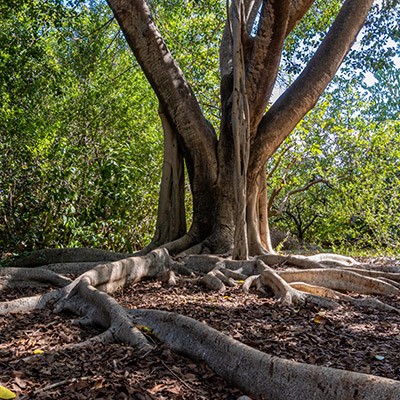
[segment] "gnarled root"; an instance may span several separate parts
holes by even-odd
[[[144,336],[130,321],[124,308],[119,305],[111,296],[94,288],[90,283],[90,278],[86,277],[81,279],[71,292],[68,297],[58,304],[57,311],[61,311],[68,310],[83,317],[78,323],[85,325],[95,325],[100,326],[106,329],[105,333],[98,339],[104,339],[116,341],[129,344],[141,353],[146,353],[152,349],[152,347]]]
[[[0,268],[0,291],[4,288],[14,288],[19,287],[51,285],[59,287],[63,287],[72,282],[71,279],[49,270],[37,268],[32,269],[30,268]]]
[[[266,265],[260,260],[256,262],[265,268],[264,272],[258,278],[261,284],[270,288],[278,299],[285,305],[300,304],[305,302],[309,302],[321,307],[330,308],[335,308],[339,306],[337,303],[330,299],[297,290],[291,286],[276,272]]]
[[[43,295],[17,299],[12,301],[0,303],[0,315],[15,312],[24,312],[45,307],[49,304],[59,301],[65,301],[80,282],[89,279],[90,285],[102,292],[111,293],[125,286],[139,281],[146,277],[154,277],[168,267],[169,263],[169,256],[167,251],[163,249],[158,249],[142,257],[132,257],[106,264],[99,265],[83,274],[63,288],[49,292]],[[58,275],[50,271],[39,269],[32,269],[31,271],[23,270],[26,275],[31,276],[37,280],[42,276],[42,280],[50,274],[52,277]],[[66,283],[71,281],[65,278],[65,281],[59,283]],[[18,268],[14,272],[18,276]],[[12,280],[13,274],[9,271]]]
[[[283,304],[292,304],[301,303],[307,301],[321,307],[330,308],[335,308],[339,306],[336,300],[344,300],[356,306],[381,309],[392,312],[400,312],[399,310],[376,299],[370,298],[364,298],[356,299],[342,292],[351,291],[362,294],[376,294],[391,295],[400,293],[397,283],[386,278],[380,279],[369,276],[364,276],[352,271],[337,269],[320,269],[276,271],[267,266],[260,258],[257,262],[260,268],[265,270],[259,275],[251,276],[245,280],[243,287],[243,291],[248,291],[251,286],[256,286],[259,291],[266,294],[265,287],[269,288]],[[397,274],[385,274],[397,278]],[[380,275],[372,274],[374,276]]]
[[[100,249],[80,248],[69,248],[65,249],[44,249],[35,251],[25,256],[21,256],[6,262],[4,266],[11,267],[29,267],[29,268],[51,264],[56,263],[83,262],[110,262],[129,257],[129,254],[123,253],[117,253]]]
[[[389,283],[376,278],[364,276],[352,271],[336,269],[308,269],[310,270],[292,271],[294,270],[280,271],[279,274],[286,282],[302,282],[311,284],[345,292],[354,292],[362,294],[372,294],[391,295],[400,293],[399,289]]]
[[[277,400],[285,400],[302,398],[306,396],[315,400],[346,400],[350,399],[371,400],[392,400],[400,396],[400,382],[364,374],[330,368],[299,363],[268,355],[239,342],[193,319],[178,314],[152,310],[131,310],[129,314],[134,322],[144,325],[152,329],[155,335],[175,351],[182,353],[191,358],[203,360],[217,373],[227,381],[247,392],[267,398]]]
[[[261,260],[268,265],[285,264],[293,266],[299,268],[316,268],[339,267],[350,267],[359,266],[360,264],[352,258],[344,256],[333,254],[319,254],[311,256],[293,255],[287,255],[267,254],[258,256],[256,258]]]
[[[362,294],[397,295],[400,288],[399,281],[400,277],[399,273],[369,270],[351,258],[328,254],[307,257],[298,256],[263,255],[251,260],[243,260],[239,261],[215,256],[195,255],[184,257],[180,262],[174,264],[191,271],[195,271],[204,275],[199,281],[211,290],[224,292],[227,286],[233,286],[235,280],[244,280],[243,290],[248,292],[251,286],[256,286],[257,290],[265,294],[270,290],[285,304],[299,303],[308,301],[322,307],[333,308],[338,306],[337,300],[344,300],[356,306],[363,307],[383,308],[389,311],[398,311],[394,308],[374,299],[355,299],[344,293],[351,292]],[[294,265],[302,269],[278,270],[273,270],[264,262],[280,267],[287,264]]]
[[[340,292],[330,289],[323,287],[308,284],[301,282],[291,282],[290,286],[298,290],[320,296],[339,300],[340,299],[344,300],[357,307],[364,308],[368,308],[384,310],[386,311],[400,313],[400,310],[396,308],[384,303],[377,299],[368,297],[356,298]]]
[[[218,262],[213,269],[201,278],[200,278],[199,282],[205,285],[208,289],[223,292],[226,290],[226,286],[232,287],[236,285],[232,275],[230,277],[229,271],[224,266],[224,262]]]
[[[50,281],[61,288],[49,292],[44,295],[0,303],[0,315],[11,312],[26,311],[51,305],[58,311],[70,310],[81,318],[76,322],[81,325],[95,324],[102,327],[103,333],[82,343],[67,346],[79,347],[90,346],[96,343],[109,343],[117,341],[129,344],[135,348],[140,355],[149,353],[153,347],[136,325],[140,324],[151,328],[154,334],[173,349],[195,359],[203,360],[227,381],[250,393],[278,400],[295,399],[306,396],[318,400],[333,399],[337,400],[358,399],[368,400],[400,398],[400,382],[378,377],[289,361],[260,352],[232,339],[200,322],[177,314],[151,310],[127,310],[119,305],[110,294],[123,287],[149,277],[157,277],[167,286],[176,284],[176,273],[187,275],[196,272],[202,276],[198,281],[206,284],[210,288],[222,291],[235,284],[234,280],[245,280],[244,289],[256,284],[260,290],[271,290],[285,305],[309,302],[321,307],[333,308],[338,306],[337,301],[342,300],[363,307],[377,307],[392,311],[400,311],[375,299],[363,298],[354,298],[343,292],[349,291],[388,295],[399,294],[399,274],[393,270],[383,273],[369,269],[354,263],[351,259],[324,256],[320,258],[291,257],[272,255],[246,261],[234,261],[226,258],[211,256],[186,257],[179,261],[172,263],[166,250],[158,249],[140,257],[129,257],[98,265],[88,270],[89,264],[83,265],[85,272],[73,281],[60,275],[62,269],[48,265],[48,271],[44,267],[24,269],[2,269],[9,282],[17,282],[17,276],[27,274],[32,281]],[[281,266],[288,264],[303,268],[316,267],[308,270],[274,270],[261,260],[272,257],[268,262]],[[109,257],[120,257],[114,254]]]
[[[11,301],[0,302],[0,315],[5,315],[14,313],[18,313],[31,311],[35,309],[42,309],[48,305],[58,300],[63,297],[64,293],[64,288],[56,290],[50,292],[43,295],[39,295],[28,297],[19,298]]]

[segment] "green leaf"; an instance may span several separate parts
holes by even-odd
[[[7,388],[3,386],[0,385],[0,399],[12,399],[16,398],[16,394]]]

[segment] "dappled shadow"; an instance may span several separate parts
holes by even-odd
[[[146,280],[113,294],[121,305],[130,308],[150,308],[177,312],[196,319],[246,344],[269,354],[306,363],[362,372],[400,380],[400,350],[397,345],[400,332],[400,319],[399,315],[377,310],[359,309],[342,302],[342,307],[334,311],[322,310],[312,305],[294,306],[283,306],[272,298],[253,293],[243,293],[239,286],[227,289],[224,293],[208,292],[202,287],[188,282],[171,288],[164,288],[160,282]],[[146,358],[140,358],[131,347],[124,345],[95,345],[84,350],[59,350],[65,345],[84,341],[98,334],[99,330],[92,328],[82,329],[72,324],[74,317],[65,313],[57,315],[47,309],[23,314],[1,316],[0,333],[0,364],[2,368],[2,383],[29,398],[84,398],[159,399],[165,398],[210,399],[236,399],[241,393],[219,378],[205,363],[191,361],[170,351],[150,334],[148,338],[157,346]],[[380,299],[394,306],[399,306],[400,298],[394,296]],[[23,294],[9,291],[5,293],[7,299],[19,297]],[[23,296],[33,294],[34,288],[24,290]],[[33,356],[35,350],[43,350],[45,354]],[[32,393],[45,388],[43,392]]]
[[[225,293],[206,292],[200,287],[192,284],[173,288],[164,288],[157,282],[143,282],[116,295],[120,303],[128,307],[157,309],[177,312],[206,323],[210,326],[242,342],[267,353],[296,361],[366,373],[400,380],[400,354],[398,346],[398,338],[400,334],[400,315],[378,310],[360,309],[343,302],[338,310],[324,310],[309,304],[301,306],[283,306],[274,299],[253,293],[245,294],[238,288],[228,288]],[[380,299],[394,306],[399,306],[400,298],[393,296]]]

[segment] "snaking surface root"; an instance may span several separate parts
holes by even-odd
[[[248,291],[254,286],[264,295],[271,293],[284,305],[298,305],[310,303],[318,307],[331,309],[340,307],[341,302],[398,313],[398,309],[369,296],[355,297],[351,294],[399,296],[400,273],[369,269],[349,258],[330,255],[308,256],[295,256],[265,255],[247,260],[236,261],[226,257],[195,255],[172,260],[166,249],[156,249],[143,256],[133,256],[122,258],[121,254],[114,253],[94,252],[94,258],[102,259],[101,263],[84,258],[82,264],[69,252],[63,253],[61,267],[55,266],[53,257],[57,252],[46,253],[45,266],[29,267],[24,261],[0,270],[3,287],[8,289],[14,285],[38,283],[60,287],[44,294],[0,303],[0,314],[23,312],[51,307],[57,312],[69,311],[78,316],[76,323],[81,326],[94,325],[102,328],[102,333],[78,344],[67,344],[65,348],[82,348],[101,343],[121,342],[132,346],[138,355],[149,354],[155,347],[135,325],[147,326],[162,341],[174,350],[204,361],[227,381],[250,393],[277,399],[294,399],[313,392],[315,399],[348,399],[350,395],[362,399],[391,399],[400,394],[400,383],[383,378],[297,363],[271,356],[248,347],[197,321],[177,314],[151,310],[127,310],[112,297],[113,293],[144,279],[153,278],[160,279],[164,287],[170,288],[190,282],[205,285],[206,289],[223,293],[229,288],[243,283],[243,290]],[[73,280],[63,275],[72,264],[74,271],[85,271]],[[105,256],[114,260],[104,263]]]

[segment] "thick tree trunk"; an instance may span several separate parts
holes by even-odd
[[[258,255],[266,253],[273,253],[269,229],[268,219],[267,200],[266,177],[265,167],[259,171],[256,181],[251,185],[248,184],[249,189],[247,193],[247,215],[249,246],[249,255]]]
[[[125,0],[107,0],[124,34],[127,41],[155,92],[163,109],[168,116],[169,122],[178,136],[179,144],[183,151],[189,177],[193,199],[193,224],[184,240],[185,246],[192,245],[202,240],[209,235],[215,220],[215,194],[217,175],[217,160],[216,156],[217,140],[215,132],[211,125],[205,118],[195,96],[178,65],[174,60],[154,22],[146,2],[142,0],[129,1]],[[175,246],[177,250],[182,247],[183,243]],[[209,195],[203,197],[204,192]]]
[[[235,194],[235,226],[233,258],[244,260],[248,258],[248,247],[247,228],[246,209],[247,177],[247,171],[249,160],[250,136],[250,114],[247,96],[245,78],[246,74],[245,59],[245,55],[243,43],[243,38],[245,34],[245,12],[243,0],[236,0],[233,3],[232,21],[231,19],[233,50],[233,88],[232,125],[234,149],[234,179],[233,183]]]
[[[311,109],[333,77],[363,24],[373,0],[346,0],[331,28],[319,48],[302,73],[291,86],[269,110],[265,112],[278,71],[284,40],[312,4],[312,0],[299,0],[265,1],[239,0],[230,7],[221,45],[220,56],[221,86],[221,106],[222,116],[219,139],[210,123],[205,119],[194,94],[168,49],[153,20],[145,0],[107,0],[126,38],[145,74],[155,91],[168,119],[168,123],[176,135],[186,163],[193,199],[193,222],[189,232],[166,246],[173,254],[195,246],[195,251],[216,252],[232,251],[235,228],[238,235],[236,241],[237,249],[248,240],[249,254],[272,252],[268,231],[265,183],[265,163],[305,114]],[[234,154],[249,139],[234,140],[237,125],[244,121],[248,127],[250,139],[250,151],[242,151],[235,167]],[[246,218],[237,218],[236,214],[244,212],[234,191],[237,181],[246,175],[247,179],[236,192],[246,192]],[[174,232],[161,234],[161,220],[165,217],[160,216],[156,238],[156,242],[178,237],[178,232],[183,232],[183,226],[174,224]],[[240,110],[237,106],[247,95],[250,103],[249,114],[239,121],[246,106]],[[262,8],[255,37],[250,34],[254,26],[254,19],[262,3]],[[239,8],[241,15],[236,33],[232,29]],[[175,204],[174,212],[179,221],[182,211],[179,202]],[[238,250],[235,254],[238,258],[246,258],[247,252]],[[166,202],[160,201],[160,214],[164,213]],[[247,156],[249,160],[247,172],[246,162]]]

